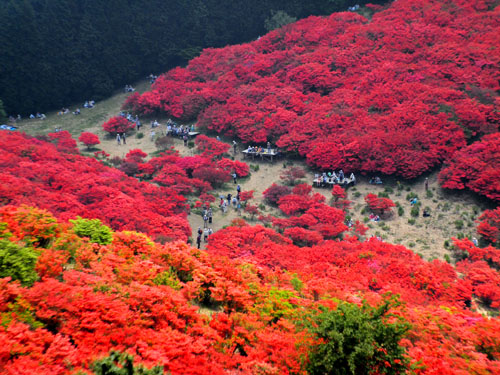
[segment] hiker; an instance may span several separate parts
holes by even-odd
[[[204,242],[206,243],[208,238],[209,232],[209,228],[207,228],[209,227],[205,228],[203,234],[204,232]]]
[[[121,139],[120,134],[117,134],[116,138],[118,146],[119,145],[121,145]]]
[[[153,141],[155,136],[155,131],[153,130],[151,130],[150,135],[151,141]]]
[[[239,200],[238,200],[236,209],[238,216],[241,216],[241,204]]]
[[[188,136],[185,134],[183,137],[183,141],[185,148],[188,144]]]
[[[237,143],[234,139],[233,142],[233,150],[235,155],[236,155],[237,149]]]
[[[212,224],[213,214],[212,210],[213,209],[209,208],[207,214],[209,222],[209,224]]]
[[[227,196],[227,204],[230,205],[231,201],[232,194],[230,193],[228,193]]]
[[[204,228],[207,228],[208,226],[208,216],[205,214],[203,217],[204,224]]]
[[[428,178],[425,178],[424,187],[426,192],[427,190],[428,192]]]
[[[201,235],[198,235],[197,238],[197,248],[200,249],[201,243]]]
[[[236,209],[238,200],[236,197],[233,197],[232,200],[232,204],[235,209]]]
[[[354,173],[351,173],[350,178],[352,184],[355,185],[356,185],[356,179]]]
[[[80,115],[81,113],[80,109],[78,108],[72,113],[75,115]]]
[[[425,209],[423,211],[423,217],[429,217],[431,216],[429,210]]]
[[[344,173],[342,169],[341,169],[338,174],[339,182],[342,182],[344,179]]]
[[[270,153],[271,153],[271,143],[269,142],[267,142],[267,152]]]
[[[237,176],[236,172],[233,172],[232,176],[234,184],[238,183],[237,182]]]
[[[212,228],[208,228],[208,233],[209,231],[208,236],[209,238],[213,233],[213,232]]]
[[[237,185],[237,189],[236,189],[239,196],[240,191],[241,193],[241,188],[239,184]]]
[[[123,132],[121,137],[124,145],[126,145],[126,134],[124,133]]]
[[[416,197],[415,197],[410,200],[410,204],[413,206],[418,202],[418,198]]]

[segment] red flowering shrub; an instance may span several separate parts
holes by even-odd
[[[277,204],[281,197],[285,196],[286,195],[291,194],[291,190],[289,187],[273,183],[272,185],[263,192],[264,198],[267,203],[273,205],[277,205]]]
[[[392,209],[395,205],[393,201],[388,198],[381,198],[374,194],[370,193],[365,196],[365,201],[370,209],[373,213],[382,215],[388,213],[390,213]]]
[[[469,146],[462,149],[456,153],[445,168],[440,173],[439,178],[443,187],[451,189],[461,189],[468,188],[493,200],[500,200],[500,160],[498,156],[500,153],[500,133],[495,133],[482,138],[482,140],[474,143]]]
[[[100,144],[100,141],[98,136],[92,133],[88,132],[82,132],[78,140],[88,147],[88,149],[95,145]]]
[[[125,133],[129,130],[130,130],[134,129],[135,125],[134,123],[121,116],[116,116],[111,118],[111,119],[104,123],[102,125],[103,130],[111,134],[111,135],[115,135],[118,133]]]
[[[55,144],[58,151],[66,153],[75,154],[79,153],[76,142],[68,131],[59,131],[61,132],[49,133],[48,136]]]
[[[248,143],[274,142],[282,149],[303,155],[310,164],[323,169],[345,169],[364,172],[379,172],[413,178],[451,158],[455,152],[466,145],[466,141],[498,130],[499,112],[497,67],[500,61],[500,53],[495,48],[500,27],[494,0],[405,0],[394,2],[383,8],[372,7],[373,17],[369,20],[354,12],[335,13],[327,17],[310,17],[273,31],[253,42],[219,49],[206,49],[185,68],[175,68],[159,78],[151,91],[130,100],[132,107],[145,113],[161,111],[176,117],[196,119],[198,126],[239,138]],[[490,193],[482,182],[477,188]]]
[[[236,173],[238,177],[245,177],[249,175],[249,168],[248,164],[245,163],[237,160],[233,160],[225,158],[223,158],[216,163],[218,167],[231,173],[234,172]]]
[[[197,148],[201,153],[202,156],[213,158],[216,158],[227,152],[231,146],[229,144],[222,142],[210,137],[201,134],[196,137],[195,142]]]
[[[497,244],[500,240],[500,207],[495,208],[497,209],[491,210],[486,210],[479,218],[479,224],[477,228],[477,232],[487,241],[493,244]]]
[[[159,235],[185,240],[190,234],[190,229],[185,217],[185,199],[172,189],[139,182],[116,169],[107,167],[95,159],[58,151],[62,139],[66,139],[63,132],[57,132],[57,146],[17,133],[5,133],[0,140],[0,202],[4,204],[30,204],[49,210],[59,218],[66,219],[78,216],[89,218],[99,218],[114,229],[121,230],[139,230],[149,234],[153,237]],[[183,225],[170,227],[169,216],[178,216]],[[131,161],[127,167],[137,167]]]

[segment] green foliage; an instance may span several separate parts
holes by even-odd
[[[449,255],[448,254],[444,254],[444,258],[447,263],[451,263],[451,260]]]
[[[172,289],[179,290],[183,287],[182,286],[177,278],[176,272],[173,268],[168,270],[160,273],[153,279],[153,282],[157,285],[165,285],[171,287]]]
[[[295,291],[300,292],[303,288],[303,283],[300,279],[295,273],[290,281]]]
[[[14,280],[19,280],[22,285],[28,286],[33,284],[37,280],[38,276],[35,270],[35,267],[39,253],[31,247],[24,247],[17,244],[13,243],[6,239],[0,239],[0,278],[10,277]]]
[[[282,10],[274,11],[273,9],[271,12],[271,16],[265,20],[264,24],[265,28],[267,31],[271,31],[282,27],[286,25],[294,22],[297,20],[295,17],[291,17],[291,16]]]
[[[462,220],[458,219],[460,220],[455,220],[454,222],[455,228],[459,230],[463,229],[464,225],[464,224],[463,220]]]
[[[112,243],[112,230],[108,227],[102,224],[102,222],[98,219],[85,219],[77,216],[77,219],[69,221],[74,225],[73,229],[75,233],[80,237],[88,237],[92,242],[104,245]]]
[[[37,321],[35,316],[33,307],[25,300],[21,296],[17,296],[15,302],[7,304],[7,311],[1,312],[0,315],[0,325],[1,325],[7,328],[12,321],[20,321],[28,325],[33,329],[40,328],[44,326],[41,322]]]
[[[254,165],[255,164],[251,164],[250,167],[250,168],[256,172],[259,171],[260,167],[258,164]]]
[[[0,98],[0,122],[4,122],[7,118],[7,114],[6,114],[2,100]]]
[[[133,365],[134,358],[129,354],[112,351],[109,356],[92,363],[91,368],[95,375],[164,375],[163,368],[160,366],[156,366],[150,369],[148,369],[142,365]]]
[[[401,318],[391,314],[389,310],[400,303],[394,298],[386,299],[379,307],[372,307],[364,302],[361,306],[345,302],[339,302],[336,310],[329,310],[325,307],[320,307],[321,312],[306,323],[309,330],[318,337],[318,344],[311,348],[307,369],[309,374],[336,374],[340,375],[349,374],[363,375],[367,374],[399,374],[404,373],[408,366],[408,361],[405,355],[405,349],[398,343],[409,329],[409,324]]]
[[[427,190],[426,193],[426,198],[433,198],[434,195],[432,191],[431,190]]]
[[[144,134],[142,132],[138,132],[136,135],[137,138],[140,139],[144,138]]]
[[[275,288],[271,288],[260,303],[257,304],[258,310],[262,315],[272,317],[271,322],[277,322],[280,318],[285,317],[291,317],[295,312],[295,306],[288,300],[291,298],[295,298],[296,296],[293,292],[286,290],[279,289]]]
[[[389,198],[389,193],[385,191],[384,192],[380,192],[378,193],[378,197],[385,198]]]
[[[401,206],[399,206],[398,209],[398,214],[399,216],[403,216],[404,214],[404,208]]]
[[[419,208],[420,210],[419,204],[415,204],[411,209],[410,214],[412,217],[418,217],[419,215]]]

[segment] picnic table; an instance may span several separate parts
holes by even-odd
[[[279,156],[279,151],[278,153],[276,149],[267,150],[269,149],[263,149],[262,152],[255,151],[247,149],[242,151],[243,154],[245,159],[248,157],[252,157],[252,160],[255,160],[255,156],[259,156],[263,161],[265,159],[263,158],[268,158],[273,162],[275,158]]]
[[[191,131],[189,132],[188,133],[188,137],[192,139],[193,138],[194,138],[201,133],[197,132]]]
[[[323,176],[319,176],[318,178],[314,178],[313,181],[313,186],[318,187],[332,187],[335,185],[347,186],[353,183],[354,183],[355,180],[345,177],[342,181],[337,178],[331,177],[327,177],[324,181]]]

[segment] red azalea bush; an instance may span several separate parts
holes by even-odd
[[[195,142],[196,147],[200,151],[202,156],[210,157],[213,158],[217,158],[228,151],[230,147],[230,145],[226,143],[222,142],[210,137],[201,134],[196,137]]]
[[[497,36],[500,32],[497,8],[492,0],[405,0],[394,2],[382,9],[372,8],[375,12],[370,20],[354,12],[335,13],[327,17],[310,17],[276,30],[251,43],[217,49],[206,49],[185,68],[176,68],[159,77],[151,91],[136,97],[130,103],[134,109],[147,113],[162,111],[172,116],[196,119],[199,126],[230,136],[236,136],[248,143],[275,142],[279,147],[306,157],[308,163],[322,169],[346,169],[364,172],[378,172],[413,178],[439,165],[476,137],[498,131],[499,112],[497,67],[500,61]]]
[[[381,215],[386,214],[391,212],[392,208],[396,206],[392,200],[388,198],[381,198],[374,194],[370,193],[365,196],[365,201],[370,209],[373,213]]]
[[[135,129],[135,124],[124,117],[120,116],[115,116],[110,119],[106,122],[102,124],[102,129],[112,135],[116,135],[118,133],[125,133],[129,130]]]
[[[500,153],[500,133],[496,133],[484,137],[479,141],[472,144],[460,150],[450,159],[449,163],[440,173],[439,178],[443,187],[451,189],[461,189],[468,188],[491,199],[500,201],[500,159],[498,156]]]
[[[155,237],[160,235],[174,239],[187,239],[191,232],[186,217],[184,198],[174,190],[166,187],[159,187],[128,177],[117,169],[107,167],[95,159],[58,151],[61,145],[61,140],[67,139],[63,132],[57,132],[58,146],[17,133],[5,133],[0,140],[0,204],[28,204],[47,209],[60,218],[66,219],[78,216],[90,218],[99,218],[114,229],[121,230],[140,230]],[[170,226],[169,216],[179,217],[181,225]]]
[[[95,145],[100,144],[100,142],[99,137],[95,134],[88,132],[82,132],[78,140],[88,147],[88,149]]]
[[[291,193],[291,189],[288,186],[278,185],[274,183],[272,185],[263,192],[264,198],[267,203],[273,205],[277,205],[280,198]]]
[[[72,138],[71,134],[67,131],[59,131],[61,132],[49,133],[48,135],[49,139],[55,144],[58,151],[71,154],[79,154],[76,141]]]
[[[487,241],[492,244],[496,244],[500,242],[500,207],[495,208],[497,209],[491,210],[486,210],[479,218],[479,224],[477,228],[477,232]]]

